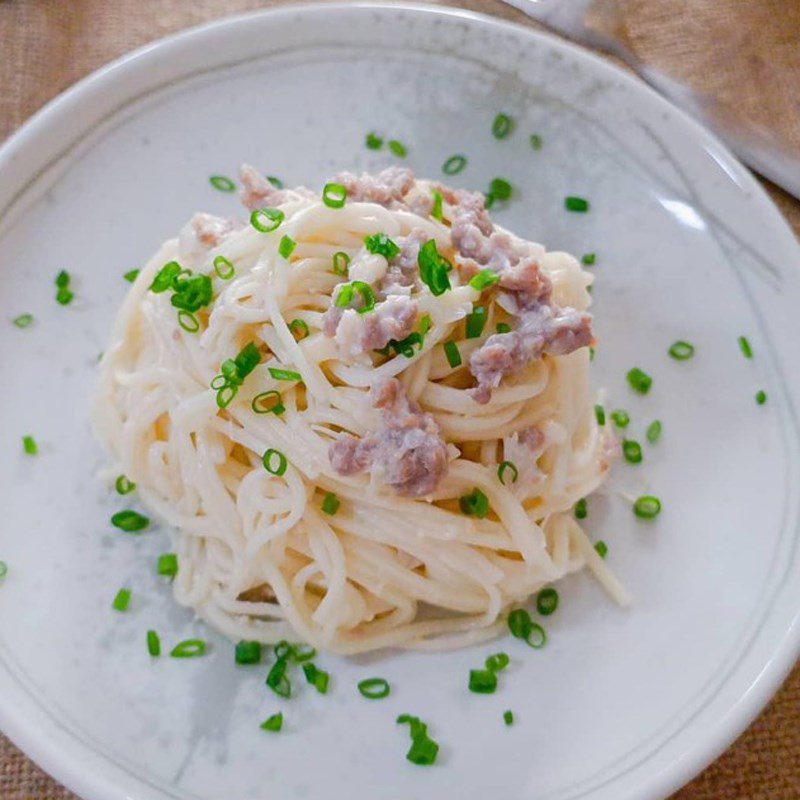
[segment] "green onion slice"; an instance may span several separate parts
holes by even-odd
[[[464,155],[456,154],[449,157],[442,166],[442,171],[448,175],[454,175],[460,173],[467,166],[467,159]]]
[[[161,293],[171,288],[175,279],[181,272],[181,268],[179,263],[175,261],[169,261],[156,274],[150,286],[150,290],[154,293]]]
[[[379,136],[373,132],[369,132],[365,138],[365,144],[367,148],[374,150],[378,150],[382,147],[383,143],[383,138]]]
[[[134,283],[140,271],[139,269],[133,269],[123,274],[123,278],[130,283]]]
[[[300,373],[296,371],[279,368],[269,367],[268,371],[271,377],[276,380],[291,381],[301,381],[302,377]]]
[[[194,314],[186,310],[181,309],[178,313],[177,317],[179,326],[189,333],[196,333],[200,327],[200,322]]]
[[[33,456],[38,454],[38,447],[36,442],[34,438],[30,435],[26,435],[22,437],[23,451],[24,449],[25,454]]]
[[[218,175],[209,176],[209,183],[217,190],[230,193],[236,189],[235,184],[229,177]]]
[[[161,644],[160,639],[156,631],[152,630],[148,630],[146,636],[148,652],[151,657],[158,657],[161,653]]]
[[[271,668],[266,679],[266,684],[277,694],[282,697],[287,698],[291,696],[291,685],[286,675],[287,663],[287,658],[283,657],[277,659]]]
[[[131,597],[131,590],[127,588],[121,588],[116,594],[112,603],[113,609],[119,612],[124,612],[128,609]]]
[[[145,516],[133,510],[128,509],[115,513],[111,518],[111,523],[116,527],[126,532],[136,533],[146,528],[149,524],[150,520]]]
[[[487,317],[487,308],[484,306],[474,306],[473,311],[465,317],[465,335],[467,339],[480,338],[485,326]]]
[[[235,269],[233,263],[223,255],[217,255],[214,259],[213,263],[214,269],[218,277],[223,280],[229,280],[235,276]]]
[[[498,113],[494,119],[492,125],[492,135],[498,140],[506,138],[510,133],[513,127],[513,122],[510,116],[504,113]]]
[[[496,333],[500,334],[507,333],[511,332],[511,327],[508,323],[502,322],[498,322],[495,327]]]
[[[748,338],[742,335],[738,337],[738,342],[740,350],[745,358],[749,359],[753,359],[753,353],[752,348],[749,342]]]
[[[595,415],[597,422],[600,426],[604,426],[606,422],[605,410],[603,406],[598,404],[594,406]]]
[[[235,663],[241,665],[250,665],[260,663],[262,658],[262,644],[257,641],[242,640],[237,643],[235,647]]]
[[[613,410],[610,415],[614,423],[618,427],[623,428],[627,427],[630,422],[630,417],[627,411],[621,409]]]
[[[492,672],[499,672],[503,670],[509,665],[510,661],[508,654],[502,652],[501,652],[488,656],[485,662],[486,669],[490,670]]]
[[[642,462],[642,450],[641,446],[637,441],[624,439],[622,443],[622,448],[624,457],[627,462],[632,464],[636,464]]]
[[[282,258],[288,260],[298,243],[286,234],[280,240],[278,251]]]
[[[510,182],[503,178],[497,177],[490,181],[489,193],[495,200],[505,201],[510,199],[513,191]]]
[[[635,367],[627,373],[627,380],[631,388],[639,394],[647,394],[652,386],[652,378],[646,373],[637,367]]]
[[[161,576],[174,577],[178,574],[178,556],[174,553],[165,553],[160,555],[159,555],[157,563],[157,574]]]
[[[501,276],[489,269],[484,269],[479,272],[470,279],[469,284],[470,286],[478,291],[482,291],[487,288],[499,282]]]
[[[258,231],[264,233],[268,233],[277,229],[284,220],[285,215],[282,210],[274,208],[262,208],[254,210],[251,214],[250,221],[252,227]]]
[[[564,203],[565,207],[568,211],[580,213],[587,213],[590,207],[589,201],[584,198],[576,196],[566,196]]]
[[[119,475],[115,482],[115,488],[118,494],[123,495],[127,494],[135,490],[136,484],[128,479],[125,475]]]
[[[297,318],[291,321],[288,325],[290,330],[298,341],[303,339],[310,335],[310,331],[308,325],[304,320]]]
[[[452,341],[446,341],[443,346],[448,363],[451,368],[456,368],[462,365],[462,359],[457,344]]]
[[[760,390],[755,394],[755,399],[758,405],[764,405],[767,400],[767,395],[764,390]]]
[[[288,462],[285,455],[277,450],[271,448],[266,450],[262,458],[262,462],[265,469],[270,473],[276,476],[281,476],[285,474],[287,468]]]
[[[512,710],[506,710],[503,714],[503,718],[505,725],[509,726],[513,724],[514,720],[514,716]]]
[[[358,690],[363,697],[373,700],[386,698],[390,693],[390,685],[385,679],[378,677],[375,677],[363,680],[358,683]]]
[[[307,681],[311,685],[315,687],[320,694],[326,694],[328,689],[330,676],[329,673],[316,667],[314,663],[305,663],[302,668]]]
[[[679,340],[672,344],[667,352],[673,359],[680,360],[688,360],[694,355],[695,349],[693,345],[687,341]]]
[[[468,687],[470,691],[475,693],[490,694],[495,692],[497,687],[497,677],[494,671],[487,669],[472,669],[469,673]]]
[[[537,610],[541,615],[546,616],[552,615],[557,609],[559,601],[559,596],[557,591],[551,586],[540,591],[537,596],[536,602]]]
[[[543,143],[542,137],[538,134],[531,134],[529,138],[529,142],[531,147],[536,151],[541,150]]]
[[[595,550],[600,557],[600,558],[605,559],[608,552],[608,548],[606,543],[602,539],[594,545]]]
[[[516,483],[518,479],[519,475],[518,469],[513,462],[505,460],[498,466],[497,473],[500,483],[505,486],[507,485],[504,477],[505,473],[510,470],[512,474],[511,477],[511,483]]]
[[[651,444],[655,444],[660,438],[662,431],[662,423],[658,420],[654,420],[648,427],[646,431],[646,438]]]
[[[587,506],[587,502],[585,498],[581,498],[575,503],[574,510],[575,517],[578,519],[585,519],[588,514]]]
[[[344,276],[346,277],[348,273],[348,266],[350,262],[350,258],[347,253],[340,251],[334,254],[332,258],[332,264],[333,272],[338,275]]]
[[[389,260],[400,254],[400,247],[384,233],[380,232],[373,235],[369,235],[365,237],[364,242],[366,249],[372,254],[377,254],[382,255]]]
[[[34,320],[33,315],[28,313],[25,313],[15,317],[12,321],[15,326],[21,329],[27,328]]]
[[[207,645],[205,641],[198,639],[189,639],[178,643],[170,652],[170,656],[174,658],[192,658],[201,656],[205,654],[207,650]]]
[[[486,517],[490,509],[488,497],[476,486],[471,493],[462,496],[459,500],[459,507],[464,514],[481,519]]]
[[[594,265],[596,261],[596,254],[593,252],[587,253],[582,256],[581,261],[583,265],[589,266]]]
[[[432,190],[433,204],[432,203],[431,217],[439,221],[443,221],[443,198],[441,193],[437,190]]]
[[[661,511],[661,502],[657,497],[648,495],[638,497],[633,505],[634,514],[638,517],[644,519],[652,519],[658,516]]]
[[[408,151],[407,147],[403,144],[397,140],[391,139],[388,143],[389,150],[396,156],[402,158],[406,156]]]
[[[375,297],[370,285],[362,281],[352,281],[352,282],[340,285],[334,304],[337,307],[346,308],[350,306],[356,294],[360,296],[362,301],[362,305],[356,309],[360,314],[365,314],[373,310],[375,306]]]
[[[347,190],[345,186],[341,184],[332,182],[325,184],[323,189],[322,198],[325,205],[331,208],[338,209],[344,207],[347,196]]]
[[[332,516],[336,514],[340,507],[341,502],[335,493],[331,492],[326,492],[323,499],[321,506],[322,511],[327,514]]]
[[[280,415],[285,412],[285,407],[282,403],[281,394],[275,390],[270,390],[257,395],[252,399],[251,407],[255,414],[259,414],[274,413],[272,414]]]
[[[418,256],[418,263],[420,271],[420,278],[428,287],[434,296],[439,296],[451,288],[448,273],[453,266],[442,256],[438,253],[435,239],[430,239],[420,248]]]
[[[283,721],[283,715],[281,711],[272,715],[259,726],[261,730],[272,732],[278,732],[282,729]]]

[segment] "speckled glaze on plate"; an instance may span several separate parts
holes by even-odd
[[[762,707],[798,656],[800,561],[798,550],[799,248],[788,228],[751,176],[709,135],[640,84],[593,56],[546,35],[461,11],[407,6],[348,5],[286,9],[218,22],[147,47],[88,78],[39,113],[0,150],[0,368],[4,381],[0,451],[0,556],[10,567],[0,590],[0,723],[4,731],[56,777],[90,800],[385,798],[502,797],[508,800],[641,800],[664,797],[715,757]],[[512,180],[517,195],[497,220],[554,248],[597,253],[595,382],[633,417],[629,435],[641,440],[651,419],[664,421],[662,442],[646,447],[642,465],[617,467],[612,487],[634,495],[651,490],[665,507],[657,523],[640,523],[617,493],[589,501],[588,530],[609,543],[609,562],[637,598],[631,611],[617,610],[586,575],[560,585],[560,610],[546,621],[549,646],[536,652],[513,640],[446,655],[389,654],[348,660],[322,656],[317,663],[332,673],[332,691],[324,698],[305,686],[283,703],[264,686],[265,668],[236,668],[231,646],[173,604],[168,587],[155,577],[154,560],[168,546],[162,530],[131,538],[110,528],[109,514],[130,503],[111,494],[93,477],[104,461],[88,432],[86,397],[115,312],[128,286],[121,274],[138,266],[197,209],[234,214],[236,200],[209,187],[208,174],[231,174],[244,159],[291,183],[317,184],[339,168],[378,168],[395,159],[363,148],[363,136],[371,129],[409,144],[408,165],[435,178],[448,155],[464,152],[470,164],[452,183],[483,189],[498,174]],[[393,721],[403,711],[424,718],[442,747],[437,765],[423,769],[407,763],[408,731]],[[145,630],[157,628],[166,646],[195,634],[211,640],[205,659],[150,661],[145,646]],[[500,647],[513,657],[495,696],[467,692],[467,672]],[[391,697],[370,703],[356,692],[356,681],[377,674],[392,682]],[[648,397],[631,396],[623,375],[634,364],[649,370],[655,381]],[[54,276],[63,267],[74,275],[76,301],[66,308],[55,303]],[[513,136],[498,143],[489,131],[498,110],[516,118]],[[697,347],[693,360],[675,363],[665,352],[675,339],[690,339]],[[110,600],[123,584],[135,591],[129,613],[113,613]],[[280,735],[261,732],[258,723],[282,707],[287,721]],[[590,214],[569,214],[562,206],[568,193],[590,198]],[[23,455],[19,437],[30,432],[41,445],[37,458]],[[35,325],[21,331],[7,321],[24,311],[35,314]],[[735,340],[748,334],[756,357],[744,360]],[[543,149],[530,149],[530,133],[541,134]],[[770,399],[759,408],[753,397],[763,387]],[[515,725],[503,726],[503,710],[514,710]]]

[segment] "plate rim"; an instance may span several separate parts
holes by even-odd
[[[284,16],[376,12],[400,12],[466,20],[502,32],[544,41],[625,84],[636,92],[666,107],[705,149],[721,162],[740,189],[749,192],[762,209],[773,217],[773,235],[781,229],[788,242],[799,245],[793,229],[757,179],[714,134],[639,79],[598,54],[561,37],[495,16],[448,5],[415,2],[376,0],[329,3],[310,2],[269,8],[226,16],[178,31],[139,47],[94,70],[42,106],[0,145],[0,171],[69,113],[74,103],[113,87],[118,77],[147,67],[149,58],[167,55],[175,47],[213,31]],[[52,776],[77,793],[96,800],[168,797],[161,788],[150,785],[141,776],[128,772],[85,743],[65,726],[56,735],[36,724],[37,708],[19,714],[13,701],[0,695],[0,727],[9,739]],[[799,608],[753,681],[732,701],[726,701],[726,713],[680,758],[674,758],[665,769],[635,786],[635,793],[626,796],[651,800],[666,797],[696,776],[715,759],[746,729],[778,690],[800,656],[800,612]],[[32,178],[45,173],[75,145],[73,141],[46,162]],[[97,760],[105,767],[87,774],[86,765]],[[27,187],[23,187],[8,203],[10,209]],[[127,785],[117,782],[120,773],[127,775]],[[156,794],[140,794],[148,789]]]

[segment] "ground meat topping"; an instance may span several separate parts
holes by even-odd
[[[447,469],[447,448],[437,424],[431,415],[422,411],[417,404],[408,400],[398,380],[390,379],[374,388],[372,394],[372,405],[380,410],[381,423],[378,430],[364,437],[344,436],[330,446],[329,457],[331,465],[339,474],[352,475],[367,469],[379,469],[386,483],[391,486],[400,494],[416,497],[428,494],[435,489]]]

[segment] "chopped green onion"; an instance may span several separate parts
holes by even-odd
[[[218,175],[214,175],[209,178],[210,184],[216,189],[220,191],[229,193],[235,190],[235,184],[229,177]]]
[[[602,540],[595,543],[594,548],[597,553],[602,559],[606,558],[608,552],[608,548],[606,543]]]
[[[272,474],[276,476],[282,476],[286,471],[288,462],[284,454],[277,450],[271,448],[266,450],[262,458],[262,462],[265,469]]]
[[[205,654],[207,650],[207,645],[205,641],[198,639],[189,639],[178,643],[170,652],[170,656],[174,658],[192,658],[201,656]]]
[[[157,574],[161,576],[174,577],[178,574],[178,556],[174,553],[165,553],[160,555],[159,555],[157,563]]]
[[[235,275],[235,269],[233,263],[223,255],[217,255],[214,259],[213,263],[214,269],[218,277],[223,280],[229,280]]]
[[[595,348],[590,346],[589,351],[590,361],[593,361],[595,357]]]
[[[432,320],[430,314],[425,313],[420,319],[419,329],[421,334],[424,336],[429,331],[432,326]]]
[[[627,380],[631,388],[639,394],[647,394],[649,391],[653,382],[651,377],[640,369],[637,367],[630,370],[627,374]]]
[[[496,333],[500,334],[507,333],[511,332],[511,326],[507,323],[501,322],[496,324]]]
[[[496,177],[490,181],[489,193],[495,200],[505,201],[511,198],[512,192],[512,186],[505,178]]]
[[[0,581],[2,581],[6,576],[8,572],[8,567],[6,562],[0,560]]]
[[[499,282],[500,276],[495,272],[489,269],[484,269],[479,272],[470,279],[469,284],[470,286],[478,291],[482,291],[487,288]]]
[[[382,699],[386,697],[390,694],[390,685],[385,679],[377,677],[361,680],[357,685],[358,690],[362,696],[368,699]]]
[[[656,443],[660,438],[662,431],[662,423],[658,420],[654,420],[648,427],[646,431],[646,439],[652,444]]]
[[[160,639],[156,631],[152,630],[147,630],[147,646],[150,657],[159,657],[161,653],[161,646]]]
[[[456,154],[447,159],[442,166],[442,171],[448,175],[454,175],[459,173],[467,166],[467,159],[464,155]]]
[[[300,644],[292,647],[290,654],[291,660],[296,663],[301,663],[309,660],[313,658],[317,655],[316,649],[307,645]]]
[[[218,376],[213,380],[216,381],[220,378],[223,378],[223,383],[219,387],[216,396],[216,403],[220,409],[224,409],[228,407],[238,393],[238,387],[237,385],[226,382],[224,376]],[[212,388],[216,388],[212,383]]]
[[[70,290],[62,288],[57,290],[56,298],[57,302],[62,305],[67,305],[71,302],[74,297],[74,295]]]
[[[171,288],[175,279],[181,272],[181,268],[179,263],[175,261],[169,261],[156,274],[149,288],[154,293],[161,293]]]
[[[285,214],[282,210],[274,208],[260,208],[255,210],[251,213],[250,222],[251,226],[261,233],[268,233],[273,231],[278,228],[285,218]]]
[[[434,296],[439,296],[451,288],[448,273],[453,266],[442,256],[438,253],[435,239],[430,239],[419,249],[418,260],[420,272],[420,278],[428,287]]]
[[[590,206],[589,201],[583,198],[575,196],[566,196],[564,203],[566,209],[572,212],[584,213],[588,211]]]
[[[510,133],[513,127],[513,122],[510,116],[504,113],[498,113],[494,119],[492,125],[492,134],[497,140],[506,138]]]
[[[469,671],[469,678],[468,687],[471,692],[487,694],[494,693],[497,687],[497,677],[495,673],[488,669],[484,669],[478,670],[474,669]]]
[[[542,137],[538,134],[531,134],[529,138],[529,142],[531,147],[536,151],[541,150],[543,143]]]
[[[344,185],[337,183],[326,183],[323,189],[322,197],[324,204],[330,208],[337,209],[342,208],[345,204],[347,196],[347,190]]]
[[[17,327],[21,329],[27,328],[33,321],[34,317],[30,313],[26,313],[18,316],[12,320],[13,324]]]
[[[630,422],[630,417],[627,411],[621,409],[613,410],[610,415],[614,423],[618,427],[623,428],[627,427]]]
[[[503,718],[505,725],[510,726],[514,723],[514,716],[512,710],[506,710],[503,714]]]
[[[764,405],[767,400],[767,393],[763,390],[759,390],[755,396],[756,401],[758,405]]]
[[[369,132],[365,138],[365,143],[367,148],[374,150],[378,150],[382,147],[383,143],[383,138],[379,136],[373,132]]]
[[[641,446],[637,441],[633,440],[624,439],[622,443],[622,449],[625,460],[629,463],[634,464],[640,463],[642,460],[642,451]]]
[[[111,518],[112,525],[126,532],[136,533],[144,529],[148,526],[150,521],[146,516],[142,515],[135,511],[129,509],[115,513]]]
[[[633,506],[634,514],[638,517],[645,519],[653,519],[661,512],[661,502],[657,497],[644,495],[636,499]]]
[[[490,510],[488,498],[479,488],[475,487],[471,493],[462,496],[459,500],[459,507],[464,514],[481,519],[485,518]]]
[[[348,266],[350,262],[350,256],[346,253],[341,251],[334,254],[332,258],[332,262],[333,272],[338,275],[347,276],[348,272]]]
[[[598,404],[594,406],[595,414],[597,422],[600,426],[604,426],[606,423],[606,419],[605,410],[603,406]]]
[[[287,660],[293,652],[293,647],[287,640],[282,640],[276,644],[274,648],[274,653],[277,659]]]
[[[71,278],[68,272],[62,269],[57,275],[55,280],[55,284],[57,288],[66,288],[69,286]]]
[[[408,723],[410,727],[410,734],[412,741],[412,745],[405,758],[415,764],[426,766],[434,764],[439,750],[438,744],[427,735],[427,725],[418,718],[403,713],[395,719],[398,724]]]
[[[364,242],[366,249],[372,254],[377,254],[382,255],[389,261],[400,253],[400,247],[384,233],[380,232],[373,235],[369,235],[365,237]]]
[[[293,381],[301,381],[302,377],[300,373],[295,371],[278,368],[269,367],[268,370],[271,377],[276,380]]]
[[[288,326],[290,330],[298,341],[303,339],[309,336],[310,331],[306,322],[298,318],[296,318],[289,323]]]
[[[254,413],[261,414],[272,413],[279,415],[285,412],[285,407],[282,403],[282,399],[280,393],[274,389],[257,395],[252,399],[251,407]],[[267,400],[272,401],[270,406],[266,405]]]
[[[406,146],[397,140],[391,139],[388,143],[389,150],[396,156],[402,158],[406,156],[408,151]]]
[[[753,352],[751,346],[747,337],[743,336],[739,336],[738,341],[739,347],[744,357],[748,359],[753,359]]]
[[[508,654],[502,652],[501,652],[488,656],[485,662],[486,669],[496,673],[504,670],[509,665],[510,661]]]
[[[540,591],[537,596],[536,602],[537,610],[541,615],[546,616],[552,615],[557,609],[559,601],[559,596],[556,590],[551,586]]]
[[[334,301],[334,306],[342,308],[349,308],[356,294],[361,297],[362,305],[356,309],[359,314],[364,314],[373,310],[375,306],[375,297],[370,285],[362,281],[354,281],[344,284],[340,284],[338,293]]]
[[[680,360],[688,360],[693,356],[695,349],[693,345],[686,341],[680,340],[672,344],[667,352],[673,359]]]
[[[124,273],[123,277],[126,281],[130,283],[134,283],[139,274],[140,270],[138,269],[134,269]]]
[[[475,306],[472,312],[465,317],[465,335],[467,339],[477,338],[481,336],[485,326],[487,317],[487,308],[484,306]]]
[[[462,365],[462,359],[457,344],[452,341],[446,341],[443,346],[448,363],[451,368],[456,368]]]
[[[324,497],[321,506],[323,512],[331,516],[336,514],[340,507],[341,503],[336,494],[332,492],[327,492]]]
[[[433,204],[432,203],[431,217],[440,221],[443,221],[443,198],[441,193],[437,190],[432,190]]]
[[[308,683],[316,688],[320,694],[326,694],[328,689],[330,677],[329,673],[323,670],[318,669],[313,663],[305,663],[303,666],[303,671]]]
[[[174,293],[171,298],[171,303],[174,307],[191,312],[195,312],[210,303],[213,296],[213,288],[211,280],[208,275],[192,275],[188,277],[177,276],[173,282]]]
[[[124,612],[128,609],[131,597],[131,590],[127,588],[122,588],[117,593],[112,603],[113,609],[119,612]]]
[[[278,251],[282,258],[288,260],[295,248],[296,248],[297,242],[287,235],[284,235],[280,241]]]
[[[283,189],[284,185],[283,181],[279,178],[275,176],[271,175],[265,176],[271,185],[278,189]]]
[[[250,665],[260,663],[262,658],[262,644],[256,641],[241,640],[235,646],[235,663],[241,665]]]
[[[286,657],[279,657],[269,671],[266,681],[266,685],[270,687],[275,693],[282,697],[287,698],[291,696],[291,685],[286,675],[286,671],[288,662]]]
[[[115,488],[118,494],[123,495],[127,494],[135,490],[136,484],[128,479],[125,475],[119,475],[115,482]]]
[[[507,470],[511,470],[512,474],[511,482],[516,483],[519,476],[518,470],[514,463],[506,460],[499,465],[497,471],[498,478],[501,484],[507,485],[504,479],[504,475]]]
[[[186,310],[180,310],[177,316],[179,326],[189,333],[196,333],[199,329],[200,323],[194,314]]]
[[[33,456],[38,454],[38,447],[34,438],[30,435],[26,435],[22,437],[22,443],[25,454]]]
[[[590,266],[595,264],[596,260],[596,254],[593,252],[587,253],[582,256],[581,261],[583,265]]]
[[[261,730],[272,732],[278,732],[282,729],[283,721],[283,715],[281,711],[272,715],[259,726]]]
[[[584,519],[588,516],[587,501],[584,497],[575,502],[574,509],[574,514],[577,519]]]

